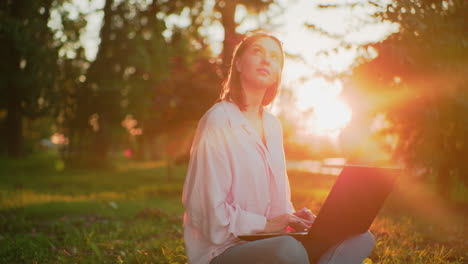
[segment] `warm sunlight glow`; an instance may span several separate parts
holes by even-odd
[[[339,99],[335,98],[329,102],[325,102],[321,104],[316,107],[315,116],[316,125],[320,132],[330,132],[341,129],[347,125],[351,118],[351,111],[347,105]]]
[[[297,89],[297,95],[296,97],[298,109],[304,113],[303,117],[304,119],[305,129],[314,134],[333,137],[337,136],[344,127],[350,122],[352,115],[352,111],[348,106],[339,96],[341,92],[342,88],[341,82],[337,81],[332,83],[320,78],[309,80]]]

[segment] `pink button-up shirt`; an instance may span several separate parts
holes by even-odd
[[[227,101],[221,101],[210,108],[199,122],[191,150],[191,155],[182,198],[185,209],[184,220],[184,240],[189,263],[194,264],[206,264],[226,249],[241,242],[236,236],[243,234],[250,234],[263,231],[267,219],[286,213],[293,213],[294,209],[290,199],[290,187],[286,172],[281,125],[278,119],[270,113],[263,111],[263,122],[266,146],[236,105]]]

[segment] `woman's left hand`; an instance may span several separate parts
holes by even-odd
[[[313,223],[316,217],[312,212],[310,209],[304,207],[304,208],[301,209],[295,212],[294,215],[307,220],[311,221]]]

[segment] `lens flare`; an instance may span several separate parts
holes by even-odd
[[[340,81],[330,82],[324,79],[318,78],[307,82],[297,89],[297,106],[300,111],[307,114],[303,115],[305,127],[306,130],[311,133],[322,136],[330,136],[338,134],[351,121],[352,115],[352,111],[348,105],[339,97],[342,89],[342,85]]]

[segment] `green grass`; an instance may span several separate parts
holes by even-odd
[[[110,171],[99,170],[79,171],[56,170],[56,161],[54,155],[46,154],[30,158],[24,161],[4,160],[0,161],[1,170],[0,195],[0,263],[186,263],[183,245],[181,223],[183,210],[180,200],[185,167],[178,167],[169,182],[167,175],[167,169],[158,162],[136,163],[126,162]]]
[[[64,170],[53,154],[41,154],[22,161],[0,159],[0,263],[186,263],[182,235],[182,217],[183,209],[180,201],[182,186],[186,168],[182,165],[176,168],[169,182],[165,165],[157,162],[137,163],[117,159],[119,165],[114,170]],[[466,225],[464,210],[444,203],[428,189],[415,187],[406,182],[393,193],[371,228],[378,242],[367,263],[468,263]],[[335,177],[295,172],[290,172],[293,200],[297,208],[307,206],[317,213]]]

